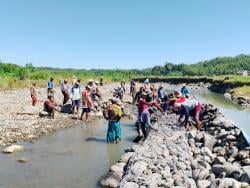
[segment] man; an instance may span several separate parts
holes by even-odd
[[[50,78],[49,82],[48,80],[48,84],[47,87],[48,85],[47,91],[48,93],[52,93],[53,95],[54,91],[54,82],[53,84],[54,79],[52,78]]]
[[[123,97],[125,93],[124,92],[124,88],[121,87],[123,86],[118,86],[116,92],[118,98],[122,101],[123,99]]]
[[[47,100],[44,102],[44,111],[48,112],[50,118],[54,118],[54,113],[56,109],[55,104],[54,98],[53,94],[49,93],[48,96]]]
[[[139,103],[139,99],[142,97],[142,93],[145,92],[144,88],[142,87],[140,87],[138,92],[136,94],[133,100],[133,104],[138,103]]]
[[[140,120],[142,132],[144,136],[144,138],[147,138],[150,128],[156,131],[158,130],[152,126],[151,122],[151,118],[150,118],[153,113],[157,111],[157,109],[155,108],[148,108],[146,109],[141,113]]]
[[[187,98],[189,97],[189,92],[185,84],[184,84],[182,88],[181,89],[181,94]]]
[[[162,109],[159,104],[159,101],[158,100],[152,101],[152,95],[151,97],[149,93],[148,95],[145,91],[144,93],[143,91],[142,96],[139,101],[138,108],[138,117],[140,117],[141,113],[146,109],[150,107],[154,107],[153,106],[157,108],[159,110],[160,110],[163,115],[165,115],[164,111]]]
[[[65,105],[69,99],[69,90],[68,92],[69,89],[67,83],[68,83],[65,79],[61,84],[61,90],[64,97],[63,100],[63,105]]]
[[[143,111],[137,121],[136,124],[138,136],[135,138],[133,142],[134,142],[138,143],[141,139],[143,134],[144,138],[146,138],[147,137],[150,129],[154,129],[152,130],[157,131],[157,129],[153,127],[153,125],[151,123],[151,116],[156,110],[157,112],[157,109],[153,107],[154,108],[148,108]]]
[[[134,99],[136,94],[136,84],[134,80],[131,80],[130,85],[130,94],[132,97],[132,99]]]
[[[201,109],[202,105],[201,104],[198,100],[194,99],[190,100],[190,99],[182,103],[181,104],[179,108],[180,110],[180,116],[179,118],[180,126],[183,126],[187,129],[185,130],[189,130],[189,116],[193,117],[195,121],[196,124],[195,125],[198,131],[199,130],[201,129],[200,114]],[[183,117],[184,115],[185,117],[184,121],[181,121],[181,120]]]
[[[165,96],[165,92],[163,86],[159,86],[158,91],[158,98],[162,99],[160,100],[163,101]]]
[[[83,116],[85,112],[86,114],[86,119],[84,120],[88,121],[88,117],[90,112],[93,105],[91,98],[90,92],[90,88],[88,85],[84,88],[86,89],[82,92],[82,103],[83,107],[82,112],[80,119],[83,120]]]
[[[112,104],[107,106],[107,107],[104,112],[104,117],[109,121],[108,124],[107,137],[107,141],[108,143],[112,143],[116,142],[116,144],[119,144],[121,140],[121,132],[120,121],[122,113],[121,106],[120,108],[119,102],[117,98],[115,98],[111,100]]]
[[[35,106],[37,102],[37,95],[35,87],[36,87],[36,83],[32,83],[32,85],[30,89],[30,91],[32,102],[32,106]]]
[[[75,108],[77,113],[77,115],[79,110],[80,104],[81,95],[80,91],[80,87],[78,82],[77,81],[71,90],[71,94],[72,106],[72,113],[75,114]]]

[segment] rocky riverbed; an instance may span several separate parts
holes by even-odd
[[[80,114],[77,116],[67,113],[70,109],[70,100],[65,107],[61,108],[60,105],[62,103],[63,97],[58,87],[55,91],[55,99],[58,105],[59,110],[66,112],[66,113],[56,112],[54,119],[43,118],[39,117],[39,113],[43,110],[43,103],[46,99],[47,94],[45,88],[37,88],[38,98],[38,103],[34,108],[31,104],[31,101],[29,89],[0,91],[0,102],[1,106],[0,111],[0,147],[10,146],[13,143],[20,141],[32,141],[39,138],[40,136],[48,134],[60,129],[75,126],[78,118]],[[99,102],[94,102],[95,111],[91,113],[92,119],[98,117],[102,116],[101,108],[102,102],[106,101],[112,97],[112,92],[116,86],[117,88],[118,83],[104,85],[101,89],[103,100]],[[131,98],[127,93],[124,98],[124,101],[131,101]]]
[[[159,117],[158,126],[158,132],[151,131],[148,137],[143,144],[133,146],[125,151],[128,152],[127,163],[124,163],[117,168],[111,168],[109,173],[101,179],[101,184],[112,187],[136,188],[143,187],[188,187],[195,188],[218,187],[222,188],[233,187],[237,188],[250,187],[250,148],[240,129],[237,127],[216,108],[211,105],[203,105],[202,120],[204,126],[202,131],[198,132],[194,129],[188,132],[178,126],[177,117],[174,113],[164,117]]]

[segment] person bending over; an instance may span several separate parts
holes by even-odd
[[[193,117],[195,121],[195,125],[198,131],[199,130],[201,129],[200,114],[201,109],[202,105],[201,104],[198,100],[194,99],[191,100],[187,100],[183,103],[181,104],[179,108],[180,108],[180,116],[179,118],[180,126],[183,126],[187,129],[185,130],[189,130],[189,117]],[[185,118],[182,122],[181,119],[184,117],[182,116],[185,116]]]

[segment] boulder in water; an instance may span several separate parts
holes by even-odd
[[[2,150],[3,153],[12,153],[20,151],[23,151],[24,149],[24,147],[23,146],[14,144],[15,145],[12,145]]]

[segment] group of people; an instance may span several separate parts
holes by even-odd
[[[73,114],[78,114],[79,112],[80,107],[82,107],[82,110],[80,118],[82,121],[85,113],[85,120],[88,121],[89,115],[90,112],[93,107],[93,102],[96,100],[100,100],[101,98],[101,93],[99,87],[99,81],[89,80],[87,85],[82,89],[81,86],[81,79],[77,79],[76,77],[73,77],[71,84],[71,88],[68,84],[68,80],[61,80],[60,83],[60,88],[63,95],[63,98],[62,105],[66,105],[71,98],[71,102],[72,108],[71,110]],[[55,88],[54,85],[54,79],[52,78],[48,81],[47,88],[47,98],[44,102],[44,111],[48,112],[50,118],[54,118],[54,113],[57,109],[57,105],[54,99]],[[36,84],[34,83],[33,83],[30,89],[31,97],[32,101],[32,105],[35,106],[37,102]],[[104,80],[100,79],[101,86],[103,85],[103,81]]]
[[[169,112],[173,112],[179,114],[179,118],[180,126],[184,126],[188,131],[190,122],[190,116],[194,119],[196,128],[200,131],[201,125],[199,117],[201,109],[201,103],[196,99],[190,97],[189,91],[185,85],[180,89],[168,94],[162,85],[157,88],[152,84],[149,83],[149,79],[146,79],[137,92],[136,82],[133,79],[130,83],[130,91],[129,93],[133,100],[133,104],[137,105],[138,113],[136,124],[138,135],[134,141],[136,142],[140,141],[143,137],[146,138],[150,130],[158,131],[157,127],[154,126],[152,122],[157,121],[156,116],[152,115],[158,110],[162,115],[166,116]],[[100,83],[90,79],[88,83],[82,90],[81,85],[81,79],[73,77],[70,88],[67,80],[62,80],[60,83],[60,88],[63,95],[62,105],[66,105],[71,98],[72,112],[74,114],[78,114],[80,106],[82,109],[80,119],[83,120],[85,114],[85,119],[87,122],[89,118],[89,114],[93,108],[93,101],[102,99],[99,87],[103,85],[103,81],[101,78]],[[106,104],[103,108],[103,114],[106,120],[108,120],[107,141],[109,143],[120,143],[121,139],[121,131],[120,120],[122,116],[122,106],[123,96],[126,94],[125,83],[123,80],[115,90],[109,104]],[[48,82],[47,88],[48,96],[47,100],[44,101],[44,109],[52,119],[54,116],[54,112],[58,109],[54,99],[54,80],[52,77]],[[32,105],[35,106],[37,102],[36,84],[34,82],[30,89]]]
[[[190,130],[190,125],[192,121],[190,121],[190,116],[194,120],[194,124],[199,131],[201,129],[200,114],[202,106],[200,102],[194,97],[191,98],[189,91],[185,84],[183,84],[182,88],[171,93],[167,94],[165,90],[161,84],[157,90],[153,84],[149,84],[149,80],[147,78],[144,82],[143,86],[140,87],[138,92],[136,92],[135,82],[131,81],[130,89],[131,91],[130,93],[133,98],[133,103],[138,106],[138,118],[136,124],[138,135],[134,141],[137,142],[143,137],[146,138],[150,129],[157,131],[157,128],[154,127],[151,122],[153,120],[152,116],[158,109],[164,116],[171,112],[179,114],[179,126],[183,126],[186,130]]]

